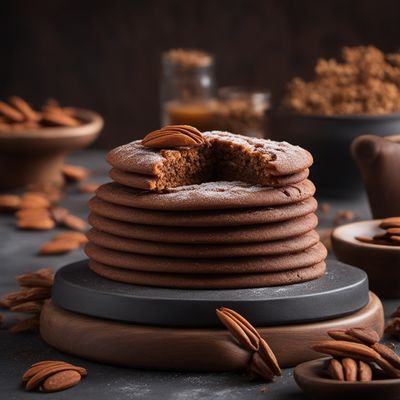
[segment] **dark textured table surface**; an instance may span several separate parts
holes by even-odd
[[[51,348],[36,334],[27,333],[13,334],[2,328],[0,332],[0,399],[12,400],[17,399],[50,397],[54,399],[78,400],[94,399],[98,400],[141,399],[185,400],[212,399],[246,400],[269,399],[301,399],[305,398],[295,383],[291,369],[285,370],[283,376],[275,383],[267,385],[261,382],[252,382],[243,374],[222,373],[218,374],[146,371],[121,368],[98,364],[68,355]],[[16,231],[13,217],[9,215],[0,215],[0,295],[16,290],[15,275],[47,266],[57,268],[85,257],[81,250],[60,256],[41,256],[35,255],[39,246],[54,235],[56,231],[42,232]],[[30,364],[43,359],[56,359],[68,361],[86,367],[90,373],[79,385],[69,390],[48,395],[25,392],[19,383],[22,374]],[[104,153],[97,151],[86,151],[69,158],[72,163],[89,166],[94,172],[89,181],[103,182],[107,180],[106,173],[108,168],[103,159]],[[71,186],[63,204],[78,215],[86,216],[87,212],[86,202],[92,196],[78,193]],[[331,214],[340,209],[352,209],[359,218],[367,218],[369,214],[365,199],[361,198],[356,201],[330,201],[332,207]],[[386,315],[392,312],[397,304],[396,300],[384,301]],[[15,316],[5,312],[5,328],[14,320]]]

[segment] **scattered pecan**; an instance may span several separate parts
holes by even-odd
[[[20,206],[20,204],[21,200],[19,196],[15,195],[1,195],[0,198],[0,211],[13,211],[17,210]]]
[[[19,229],[28,230],[50,230],[54,228],[55,226],[55,222],[51,218],[41,217],[43,218],[33,217],[22,217],[24,218],[19,218],[17,221],[17,226]]]
[[[43,195],[38,193],[31,192],[27,192],[21,197],[21,201],[19,207],[20,209],[37,208],[48,208],[50,207],[50,203],[48,199]]]
[[[53,206],[55,207],[50,208],[50,212],[52,217],[56,222],[56,223],[61,224],[66,215],[70,214],[69,213],[69,212],[66,208],[58,206]]]
[[[78,184],[77,188],[79,192],[84,193],[95,193],[98,188],[100,185],[100,184],[92,182],[86,182]]]
[[[76,249],[80,248],[80,243],[74,240],[62,239],[58,239],[56,240],[51,240],[47,242],[40,246],[39,251],[39,255],[51,255],[64,254]]]
[[[44,219],[51,218],[51,214],[47,208],[27,208],[25,209],[21,209],[16,212],[15,215],[18,219]]]
[[[30,301],[19,304],[10,307],[10,311],[14,312],[18,312],[32,314],[40,314],[43,305],[43,301]]]
[[[82,376],[87,376],[87,371],[85,368],[76,366],[62,361],[42,361],[32,365],[23,375],[22,382],[25,386],[26,390],[30,391],[38,388],[44,392],[53,392],[63,390],[76,385],[80,382]]]
[[[253,353],[251,359],[249,367],[249,371],[263,378],[268,381],[272,381],[275,376],[281,376],[281,371],[277,359],[267,343],[260,335],[256,329],[242,316],[238,313],[228,308],[222,307],[216,310],[216,312],[219,319],[226,327],[239,344],[247,350]]]
[[[45,300],[50,298],[54,275],[50,268],[43,268],[36,271],[20,275],[16,277],[17,282],[22,288],[18,291],[6,294],[0,300],[0,306],[7,308],[13,312],[28,314],[34,315],[33,317],[21,320],[11,327],[10,331],[15,332],[34,331],[38,330],[39,324],[39,318],[42,307]]]
[[[53,284],[54,278],[54,274],[52,268],[43,268],[33,272],[27,273],[16,276],[17,283],[21,286],[28,287],[46,287],[51,288]]]
[[[60,391],[65,390],[72,387],[77,385],[81,380],[81,375],[79,372],[72,370],[67,370],[56,373],[45,380],[42,385],[39,389],[42,392],[48,393]]]
[[[339,210],[336,214],[333,221],[334,225],[339,225],[348,222],[353,221],[355,217],[353,212],[350,210]]]
[[[62,224],[71,229],[79,231],[85,231],[87,228],[87,224],[85,220],[77,216],[71,214],[67,214],[61,221]]]
[[[8,307],[12,307],[19,304],[29,301],[33,301],[46,299],[50,297],[51,293],[51,288],[47,287],[29,287],[27,288],[23,288],[19,291],[13,292],[7,294],[2,297],[2,303]]]
[[[57,223],[65,226],[71,229],[78,231],[85,231],[87,227],[86,221],[79,217],[71,214],[66,208],[62,207],[52,207],[50,211],[52,216]]]
[[[70,240],[78,242],[81,245],[86,244],[88,241],[87,237],[84,233],[76,231],[68,231],[70,232],[65,232],[58,234],[53,237],[53,240]]]
[[[70,232],[66,232],[55,235],[51,240],[46,242],[40,246],[38,254],[43,255],[49,255],[64,254],[77,249],[83,245],[87,243],[87,239],[86,235],[81,232],[74,231]]]
[[[89,175],[89,170],[85,167],[68,164],[64,164],[62,168],[62,172],[64,176],[64,178],[68,181],[77,182],[82,180],[88,177]]]

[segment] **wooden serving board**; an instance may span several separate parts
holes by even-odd
[[[57,307],[50,301],[43,307],[40,326],[42,336],[45,341],[59,350],[103,363],[138,368],[193,371],[223,371],[244,369],[249,361],[250,354],[235,343],[226,329],[222,328],[201,329],[197,328],[179,328],[138,325],[101,319],[70,312]],[[302,362],[317,358],[322,355],[310,350],[311,342],[327,338],[326,330],[350,327],[368,327],[376,330],[382,336],[384,325],[383,307],[378,297],[370,292],[368,305],[351,315],[326,321],[302,324],[257,328],[268,342],[275,353],[282,367],[294,366]]]

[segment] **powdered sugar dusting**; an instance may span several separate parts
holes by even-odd
[[[254,185],[240,181],[217,181],[213,182],[207,182],[198,184],[182,186],[174,188],[170,188],[164,195],[173,194],[175,198],[182,200],[192,198],[194,193],[200,197],[207,198],[231,198],[237,196],[260,192],[269,192],[273,188],[259,185]]]
[[[159,150],[146,147],[141,144],[141,139],[118,147],[110,151],[107,156],[107,161],[114,167],[122,169],[125,165],[130,166],[141,165],[137,168],[143,172],[152,173],[156,165],[161,163],[166,159],[160,154]]]
[[[289,204],[306,199],[314,195],[316,187],[308,180],[282,188],[276,188],[250,184],[239,181],[226,181],[208,182],[196,185],[183,186],[169,189],[166,193],[160,193],[131,188],[115,183],[110,183],[103,185],[97,190],[96,195],[101,199],[116,204],[139,208],[163,210],[192,210],[261,207]]]
[[[243,148],[246,152],[258,155],[262,155],[266,162],[266,168],[271,170],[272,174],[281,176],[298,172],[310,167],[313,161],[310,153],[298,146],[292,145],[286,142],[279,142],[267,139],[262,139],[218,131],[203,132],[203,135],[212,146],[214,142],[228,147],[237,146]],[[163,164],[166,159],[164,156],[167,152],[180,152],[181,148],[173,149],[154,149],[143,146],[141,140],[137,140],[132,142],[118,147],[110,151],[107,156],[107,161],[115,168],[127,171],[152,175],[156,173],[157,168]]]
[[[284,141],[283,142],[279,142],[268,139],[263,139],[234,134],[229,132],[213,131],[205,132],[203,134],[211,144],[214,142],[225,143],[228,145],[234,145],[244,147],[248,152],[253,153],[264,154],[268,156],[270,165],[280,173],[278,174],[292,173],[310,167],[313,161],[311,154],[307,151],[299,146],[296,146]]]

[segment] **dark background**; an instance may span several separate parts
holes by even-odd
[[[106,127],[96,145],[108,148],[141,136],[159,126],[159,88],[160,52],[172,47],[197,47],[215,53],[217,61],[217,78],[219,85],[243,84],[270,88],[277,97],[281,94],[287,81],[296,74],[310,79],[317,57],[337,57],[343,45],[373,44],[386,51],[396,51],[400,46],[400,4],[399,0],[363,1],[337,0],[333,1],[245,0],[142,0],[72,1],[64,0],[42,1],[2,1],[0,13],[0,98],[5,99],[12,94],[17,94],[39,106],[50,96],[60,100],[63,105],[72,105],[89,108],[99,112],[105,117]]]

